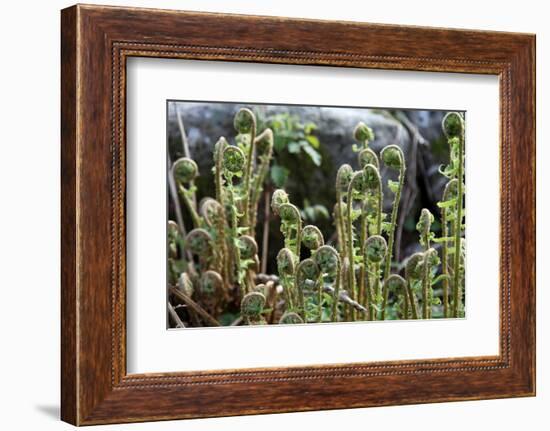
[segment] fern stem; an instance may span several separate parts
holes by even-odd
[[[464,133],[462,128],[459,138],[458,149],[458,158],[459,156],[458,171],[457,198],[456,223],[454,235],[454,247],[455,249],[453,271],[454,269],[453,292],[453,317],[459,317],[459,302],[461,301],[460,276],[460,255],[462,223],[463,191],[464,161],[463,153],[464,141]]]
[[[390,275],[391,267],[391,263],[393,255],[394,237],[397,221],[398,210],[402,189],[404,185],[405,171],[405,167],[403,162],[400,170],[399,177],[399,182],[392,206],[391,225],[388,235],[388,256],[386,257],[384,275],[384,281],[386,281]],[[387,305],[389,292],[384,283],[384,296],[382,308],[382,320],[385,320],[386,308]]]

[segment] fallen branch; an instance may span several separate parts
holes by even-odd
[[[185,328],[185,326],[172,305],[168,302],[167,301],[167,306],[168,312],[170,316],[176,324],[176,328]]]
[[[179,290],[170,285],[169,292],[187,304],[188,307],[194,311],[209,323],[213,326],[221,326],[221,324],[205,310],[188,296]]]

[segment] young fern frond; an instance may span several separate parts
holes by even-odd
[[[254,233],[257,219],[258,207],[264,184],[269,168],[273,151],[273,133],[271,129],[266,129],[261,134],[256,137],[256,144],[257,156],[259,160],[257,171],[253,177],[251,195],[249,208],[250,218],[250,225],[251,233]]]
[[[313,225],[306,225],[302,230],[302,244],[313,253],[316,250],[320,247],[324,245],[324,238],[322,233],[318,227]]]
[[[300,256],[301,245],[302,237],[302,223],[301,214],[298,208],[294,205],[290,203],[282,203],[278,209],[281,220],[281,232],[283,233],[285,240],[285,247],[289,248],[299,259]]]
[[[422,279],[422,273],[424,257],[424,253],[418,252],[410,256],[407,261],[405,266],[405,270],[407,285],[407,291],[409,299],[411,306],[412,315],[413,319],[418,319],[419,314],[416,294],[413,288],[414,283]]]
[[[369,148],[368,147],[369,142],[373,141],[375,137],[374,133],[372,129],[362,122],[359,122],[355,128],[353,133],[355,140],[359,142],[362,146],[362,148],[357,148],[356,151],[360,151],[363,149]]]
[[[239,277],[241,265],[240,250],[236,242],[239,235],[238,226],[239,228],[239,213],[237,204],[238,192],[233,183],[233,178],[242,176],[243,171],[245,164],[245,156],[241,149],[235,146],[227,146],[223,149],[222,158],[222,165],[223,175],[226,181],[225,188],[223,194],[227,199],[227,207],[229,222],[229,244],[231,252],[231,272],[233,280],[238,280],[239,285],[243,280]]]
[[[376,310],[379,308],[380,298],[380,293],[379,289],[380,283],[380,263],[375,263],[371,271],[368,264],[366,245],[370,235],[381,235],[382,231],[382,221],[383,217],[382,210],[383,195],[382,188],[382,182],[379,170],[374,164],[366,164],[363,169],[365,187],[368,193],[368,197],[364,200],[361,214],[362,230],[360,249],[362,258],[362,270],[360,273],[360,289],[366,305],[368,309],[368,319],[372,320],[377,318]],[[369,216],[369,210],[373,202],[375,202],[374,216]],[[373,217],[375,221],[373,226],[369,226],[370,221]],[[371,285],[371,278],[373,282]]]
[[[299,307],[298,311],[302,319],[306,322],[308,321],[305,306],[305,291],[310,288],[314,291],[322,292],[322,283],[319,282],[320,274],[320,270],[318,265],[312,258],[308,258],[299,263],[296,268],[296,283]],[[318,298],[319,316],[321,316],[321,307],[320,294],[318,294]]]
[[[244,189],[243,198],[243,226],[249,228],[250,228],[250,209],[249,205],[251,196],[251,181],[253,166],[253,160],[255,151],[256,139],[256,118],[253,112],[246,108],[242,108],[236,113],[234,120],[234,126],[237,132],[241,135],[248,135],[249,139],[248,148],[244,170],[243,185]]]
[[[405,320],[409,318],[409,298],[407,288],[407,283],[404,278],[397,274],[391,274],[384,282],[384,289],[387,291],[393,291],[395,296],[400,295],[402,307],[400,311],[401,311],[401,319],[405,319]]]
[[[382,300],[381,295],[380,270],[380,266],[387,257],[388,251],[387,241],[380,235],[372,235],[365,241],[365,256],[367,264],[367,273],[372,273],[374,282],[373,288],[374,290],[374,299],[372,304],[371,302],[371,307],[378,309]],[[372,264],[372,272],[370,269]]]
[[[342,263],[341,258],[337,251],[332,246],[324,245],[317,249],[313,255],[313,258],[320,270],[322,279],[321,284],[324,284],[324,275],[333,280],[334,288],[332,306],[332,315],[331,320],[336,323],[339,319],[338,314],[338,308],[340,289]]]
[[[344,259],[348,258],[347,251],[347,245],[348,240],[346,220],[346,212],[347,210],[344,198],[354,173],[352,167],[346,163],[340,166],[337,172],[335,185],[336,193],[335,218],[335,222],[340,233],[338,237],[338,245],[341,257]]]
[[[185,205],[191,216],[195,228],[201,227],[201,220],[197,212],[195,192],[194,187],[185,188],[185,184],[190,185],[198,175],[198,167],[194,160],[184,157],[174,161],[171,170],[171,174],[174,180],[180,195]]]
[[[388,234],[388,247],[389,253],[385,263],[384,280],[387,280],[390,275],[391,265],[391,261],[394,254],[393,250],[394,242],[394,237],[397,221],[398,208],[404,183],[406,166],[405,159],[402,151],[397,145],[389,145],[384,148],[381,153],[381,157],[386,166],[391,169],[399,171],[398,183],[396,188],[394,191],[394,201],[393,199],[390,227]],[[389,291],[386,287],[386,283],[384,283],[384,298],[382,308],[382,320],[385,320],[386,309]]]
[[[212,237],[208,231],[202,228],[195,228],[186,235],[185,242],[185,248],[192,254],[198,256],[201,269],[203,271],[208,269],[212,259],[213,247],[213,241]]]
[[[459,312],[461,308],[462,296],[461,278],[460,257],[461,238],[462,232],[464,185],[464,145],[465,133],[464,120],[461,114],[454,112],[450,112],[444,118],[442,122],[442,128],[448,140],[450,147],[455,149],[455,154],[450,155],[456,159],[456,177],[458,181],[457,186],[456,222],[454,236],[453,276],[453,305],[452,313],[453,317],[459,317]]]
[[[243,298],[241,302],[241,313],[247,325],[263,325],[267,323],[262,315],[266,302],[266,298],[262,293],[258,292],[251,292],[246,294]]]
[[[463,316],[464,268],[464,120],[461,114],[451,113],[444,118],[442,126],[449,143],[451,158],[449,165],[440,172],[449,179],[438,206],[441,210],[442,237],[437,239],[431,229],[435,217],[426,209],[422,210],[417,226],[422,252],[413,254],[404,264],[395,261],[397,223],[407,167],[402,149],[396,145],[384,146],[379,156],[368,146],[374,139],[374,132],[362,122],[352,132],[357,143],[353,147],[360,170],[355,172],[349,164],[339,166],[335,181],[336,200],[333,213],[336,236],[327,237],[328,244],[334,243],[338,250],[326,244],[321,230],[312,224],[304,226],[299,208],[292,204],[283,189],[262,191],[274,152],[275,141],[272,129],[264,129],[250,109],[242,108],[234,117],[237,145],[231,145],[221,136],[214,146],[214,166],[215,198],[203,198],[197,207],[195,180],[199,173],[197,165],[189,156],[178,159],[170,167],[170,179],[178,210],[185,206],[195,227],[186,236],[174,222],[168,223],[168,257],[170,290],[183,293],[190,303],[192,296],[201,301],[202,312],[190,308],[183,313],[194,327],[205,324],[206,315],[219,316],[233,324],[300,323],[388,319],[431,318],[439,299],[434,297],[434,284],[442,283],[443,316],[449,317]],[[255,230],[260,200],[265,201],[265,220],[270,221],[269,200],[272,213],[280,217],[284,244],[276,259],[278,277],[260,272]],[[398,180],[385,180],[393,196],[389,220],[383,210],[382,162]],[[234,309],[222,317],[222,312],[240,304],[241,316],[236,320],[231,317]],[[439,274],[439,254],[432,246],[441,243],[442,267]],[[268,255],[264,230],[262,259]],[[309,257],[301,261],[302,246]],[[405,278],[391,271],[400,272],[404,266]],[[177,189],[183,205],[177,200]],[[284,301],[277,297],[282,293]]]
[[[438,256],[434,248],[430,248],[430,241],[434,235],[431,232],[431,226],[434,221],[434,217],[428,209],[423,208],[417,224],[416,228],[419,233],[420,243],[424,248],[425,252],[424,252],[422,272],[422,299],[423,303],[422,314],[423,319],[429,318],[431,314],[432,297],[433,293],[431,283],[431,270],[433,262],[432,255]]]
[[[347,212],[346,216],[347,234],[347,256],[350,262],[348,270],[348,280],[350,287],[350,291],[353,299],[357,299],[358,297],[357,285],[355,277],[355,271],[356,255],[354,243],[354,229],[353,225],[354,219],[353,207],[355,198],[359,198],[362,202],[365,197],[366,188],[365,179],[365,174],[362,170],[354,173],[348,186],[347,195]],[[356,316],[356,312],[354,308],[352,311],[352,320],[355,320]]]
[[[286,302],[286,310],[294,310],[295,305],[294,296],[295,295],[294,288],[295,282],[294,277],[296,266],[296,258],[291,250],[287,248],[282,248],[279,252],[276,259],[278,272]]]
[[[443,238],[442,249],[442,274],[446,276],[443,279],[443,293],[444,317],[450,317],[449,294],[449,259],[448,261],[449,253],[448,251],[449,247],[448,238],[450,237],[449,232],[449,219],[452,219],[450,222],[452,227],[451,231],[454,239],[454,234],[456,231],[456,220],[453,219],[453,213],[456,212],[456,199],[458,180],[455,178],[448,182],[443,192],[442,201],[439,205],[441,208],[442,234]],[[442,204],[453,203],[451,206],[442,206]]]

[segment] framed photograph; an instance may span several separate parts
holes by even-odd
[[[81,425],[527,396],[535,395],[535,39],[534,35],[202,13],[79,5],[62,10],[62,420]]]

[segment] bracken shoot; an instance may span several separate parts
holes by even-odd
[[[185,152],[169,166],[170,203],[174,220],[168,220],[168,306],[170,327],[186,327],[289,324],[465,317],[465,183],[465,121],[462,113],[448,112],[440,124],[448,159],[435,174],[442,185],[440,197],[433,206],[419,209],[408,234],[410,256],[401,259],[404,220],[410,220],[411,195],[407,190],[409,162],[402,147],[385,136],[391,142],[373,147],[378,131],[361,122],[347,132],[353,161],[333,167],[332,218],[324,206],[303,197],[295,201],[293,191],[279,185],[302,173],[284,166],[290,156],[310,158],[308,164],[321,175],[325,154],[312,124],[306,126],[293,117],[280,114],[268,121],[251,107],[238,109],[233,120],[235,139],[217,138],[211,157],[212,197],[200,192],[202,180],[198,164],[189,153],[187,137],[182,135]],[[280,232],[269,229],[271,223],[278,223]],[[284,182],[278,175],[285,171]]]

